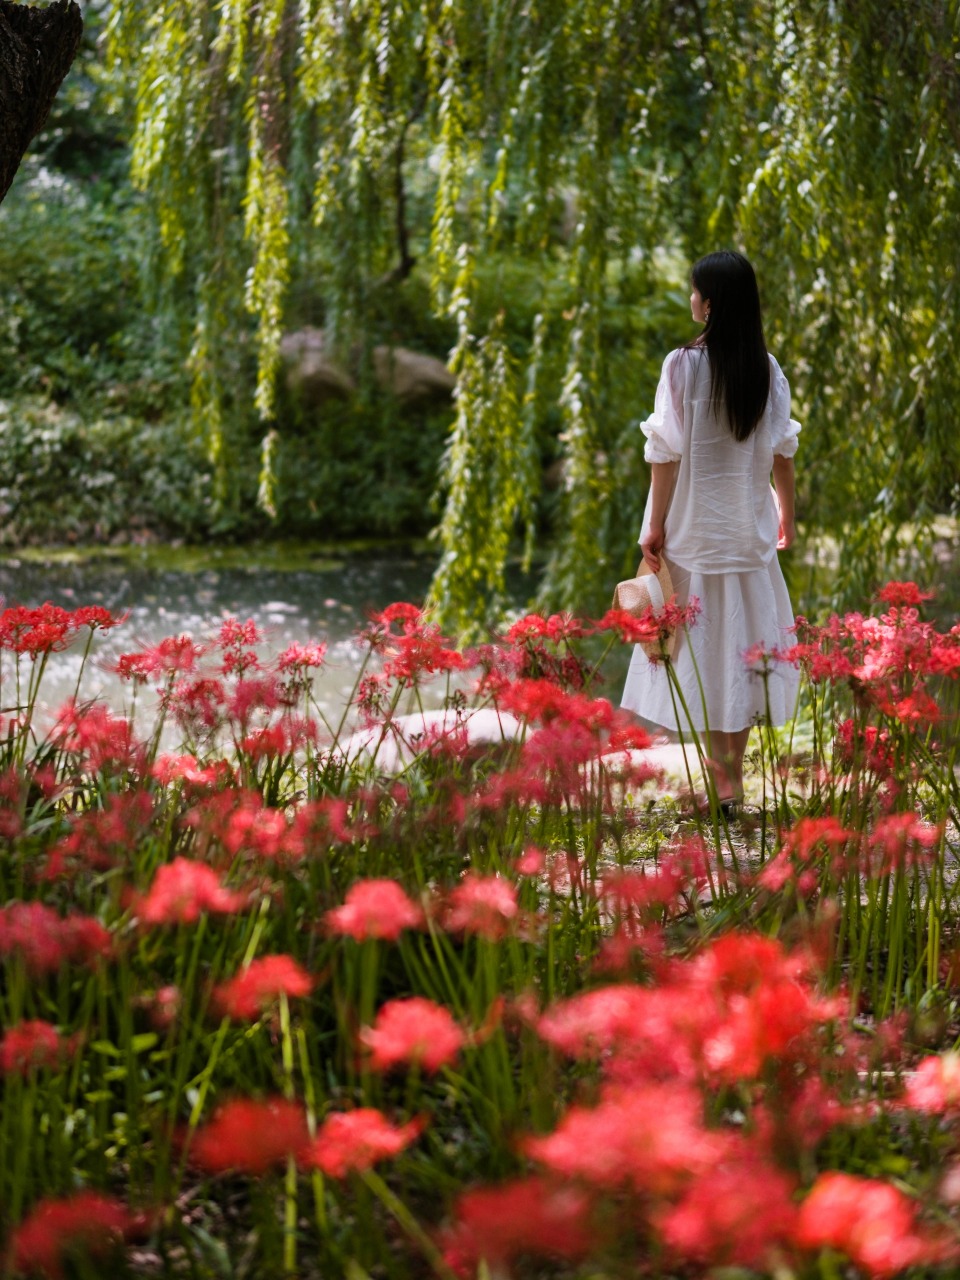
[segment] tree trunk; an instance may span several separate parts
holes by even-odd
[[[82,15],[75,0],[61,0],[42,8],[0,0],[0,202],[5,197],[29,143],[42,127],[59,88],[77,52],[82,32]]]

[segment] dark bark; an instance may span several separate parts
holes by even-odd
[[[77,52],[82,32],[82,14],[75,0],[61,0],[42,8],[0,0],[0,202],[5,197],[29,143],[43,126],[58,90]]]

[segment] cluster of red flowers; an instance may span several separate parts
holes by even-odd
[[[239,1171],[259,1176],[292,1158],[304,1169],[318,1168],[332,1178],[343,1178],[354,1172],[364,1172],[377,1162],[397,1156],[418,1137],[425,1127],[425,1120],[418,1117],[402,1125],[394,1125],[381,1111],[371,1108],[329,1113],[311,1139],[305,1111],[300,1104],[279,1097],[264,1100],[236,1099],[221,1106],[210,1122],[194,1134],[189,1153],[193,1162],[208,1173]]]
[[[55,972],[65,964],[87,964],[111,954],[113,947],[111,934],[95,918],[77,913],[61,917],[55,910],[38,902],[14,902],[0,909],[0,957],[20,957],[29,973],[38,974]]]
[[[127,614],[118,616],[99,606],[86,606],[70,611],[48,602],[36,608],[17,606],[8,607],[0,611],[0,650],[5,649],[16,654],[25,654],[32,658],[68,647],[82,630],[110,630],[125,621]]]
[[[797,617],[797,644],[784,656],[800,664],[812,681],[849,682],[855,693],[886,716],[909,726],[937,723],[939,709],[925,684],[931,676],[960,676],[960,626],[942,634],[919,616],[919,606],[930,597],[911,582],[890,582],[877,595],[889,610],[878,618],[854,612],[841,617],[833,616],[822,628]]]
[[[914,1203],[890,1184],[812,1170],[815,1147],[835,1126],[861,1122],[866,1110],[846,1103],[837,1083],[850,1064],[852,1035],[837,1029],[849,1002],[819,993],[817,956],[758,935],[729,933],[683,961],[669,958],[668,941],[728,873],[700,841],[686,841],[660,850],[656,867],[598,868],[573,835],[562,849],[504,842],[498,874],[474,860],[474,832],[537,805],[602,815],[593,856],[623,812],[617,788],[649,777],[648,736],[590,691],[588,669],[571,642],[591,632],[659,644],[666,628],[693,622],[696,604],[639,620],[613,610],[592,626],[563,615],[529,615],[511,626],[504,645],[460,654],[416,606],[397,603],[374,618],[365,639],[383,661],[360,691],[360,705],[383,710],[402,685],[477,668],[480,693],[514,729],[477,767],[463,723],[428,726],[413,743],[418,762],[400,780],[333,783],[293,795],[263,781],[318,738],[317,726],[294,711],[325,658],[324,645],[292,645],[270,666],[260,662],[256,624],[229,619],[209,646],[180,635],[120,659],[116,670],[135,682],[156,681],[193,754],[151,756],[124,721],[99,707],[64,707],[52,739],[64,782],[13,766],[0,777],[0,839],[21,840],[28,794],[54,795],[59,784],[96,801],[58,816],[27,881],[64,896],[76,871],[111,872],[162,830],[191,856],[172,856],[119,898],[130,922],[117,935],[144,954],[160,950],[163,925],[191,926],[204,914],[234,915],[289,884],[314,949],[333,957],[305,968],[293,954],[255,955],[227,980],[199,979],[212,1013],[239,1021],[262,1020],[265,1041],[277,1033],[277,1006],[306,1020],[316,1012],[318,987],[339,964],[355,963],[362,980],[387,959],[391,977],[432,949],[486,963],[537,940],[544,921],[528,907],[539,899],[589,912],[606,935],[599,962],[606,983],[540,1010],[530,991],[508,1003],[508,1032],[541,1039],[539,1053],[581,1060],[570,1076],[590,1083],[548,1130],[523,1137],[515,1147],[536,1171],[499,1187],[474,1189],[461,1196],[441,1240],[448,1265],[468,1276],[482,1259],[505,1271],[519,1253],[577,1260],[618,1237],[643,1238],[686,1268],[799,1269],[814,1250],[834,1249],[873,1277],[952,1259],[956,1249],[922,1223]],[[898,770],[899,729],[937,721],[925,681],[960,672],[960,631],[939,635],[917,615],[924,596],[911,584],[888,584],[880,619],[851,614],[818,630],[803,626],[791,655],[757,652],[747,657],[760,672],[784,655],[803,662],[813,679],[847,680],[858,695],[855,715],[837,730],[835,753],[842,768],[883,781]],[[240,1170],[256,1177],[290,1162],[339,1180],[403,1153],[425,1129],[423,1116],[397,1120],[369,1106],[319,1117],[290,1098],[230,1100],[187,1139],[189,1160],[210,1175]],[[944,837],[944,827],[903,805],[873,808],[867,834],[831,816],[805,817],[789,831],[749,889],[755,902],[792,885],[801,899],[857,870],[873,876],[926,864]],[[409,1087],[445,1088],[501,1023],[501,1001],[474,1027],[460,1005],[414,995],[386,1001],[354,1023],[350,1046],[365,1072],[407,1074]],[[15,978],[44,976],[112,954],[114,938],[94,916],[61,914],[35,901],[0,907],[0,959]],[[133,1219],[119,1203],[90,1195],[39,1203],[12,1236],[12,1265],[57,1276],[74,1248],[99,1255],[131,1231]],[[0,648],[35,656],[65,644],[80,629],[117,625],[108,612],[46,607],[0,614]],[[24,1019],[4,1028],[0,1066],[14,1088],[62,1067],[79,1042],[44,1020]],[[464,874],[415,892],[376,871],[395,864],[395,834],[440,829]],[[921,1063],[901,1102],[915,1114],[958,1117],[960,1064],[950,1053]],[[178,969],[176,983],[131,998],[163,1030],[187,1013],[196,986]],[[372,872],[337,897],[349,844]],[[300,890],[321,884],[322,922],[318,938]],[[230,760],[211,758],[220,733],[233,740]],[[644,984],[621,979],[640,957]],[[330,937],[368,944],[360,955]],[[388,958],[374,943],[400,944]]]
[[[645,1221],[645,1229],[677,1262],[706,1267],[730,1266],[762,1270],[799,1267],[805,1254],[827,1247],[840,1251],[871,1277],[891,1277],[914,1265],[940,1263],[958,1257],[958,1245],[946,1233],[920,1224],[915,1206],[901,1191],[886,1183],[834,1173],[822,1174],[797,1203],[808,1155],[796,1160],[784,1131],[807,1153],[831,1127],[860,1118],[839,1102],[822,1078],[835,1046],[824,1033],[846,1004],[816,995],[810,956],[789,953],[770,939],[733,934],[721,938],[692,959],[665,966],[659,987],[623,984],[578,995],[550,1009],[535,1022],[541,1036],[563,1053],[598,1058],[606,1078],[596,1099],[569,1107],[552,1133],[525,1139],[521,1148],[544,1172],[517,1182],[468,1192],[457,1203],[453,1223],[443,1234],[446,1261],[459,1275],[472,1276],[480,1259],[504,1268],[519,1254],[577,1259]],[[908,1095],[908,1106],[940,1113],[960,1100],[960,1073],[950,1060],[920,1070]],[[716,1091],[747,1086],[752,1116],[733,1125],[717,1122]]]
[[[0,1041],[0,1072],[26,1075],[32,1070],[59,1066],[76,1047],[76,1042],[64,1039],[53,1025],[43,1020],[24,1020],[9,1028]]]
[[[10,1262],[14,1273],[40,1274],[48,1280],[59,1280],[67,1274],[66,1263],[79,1249],[89,1256],[104,1259],[144,1224],[119,1201],[92,1191],[82,1191],[63,1199],[44,1199],[37,1204],[15,1230],[11,1239]]]

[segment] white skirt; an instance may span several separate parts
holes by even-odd
[[[640,646],[635,646],[620,705],[640,716],[646,723],[672,732],[709,729],[735,733],[770,716],[771,724],[782,725],[794,715],[800,674],[792,664],[775,660],[766,679],[746,665],[743,654],[760,643],[766,651],[787,649],[796,642],[791,632],[794,618],[786,585],[776,555],[765,568],[743,573],[704,573],[684,568],[667,560],[678,603],[685,606],[693,596],[699,600],[702,612],[679,639],[673,665],[687,707],[685,712],[662,663],[653,663]]]

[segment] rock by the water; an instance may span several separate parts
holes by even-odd
[[[319,405],[331,399],[347,399],[355,393],[356,385],[352,377],[326,354],[324,331],[313,326],[285,334],[281,341],[281,356],[286,368],[286,388],[306,405]]]
[[[436,357],[420,353],[401,347],[377,346],[372,351],[375,376],[379,385],[404,402],[449,398],[456,386],[456,379],[443,362]]]

